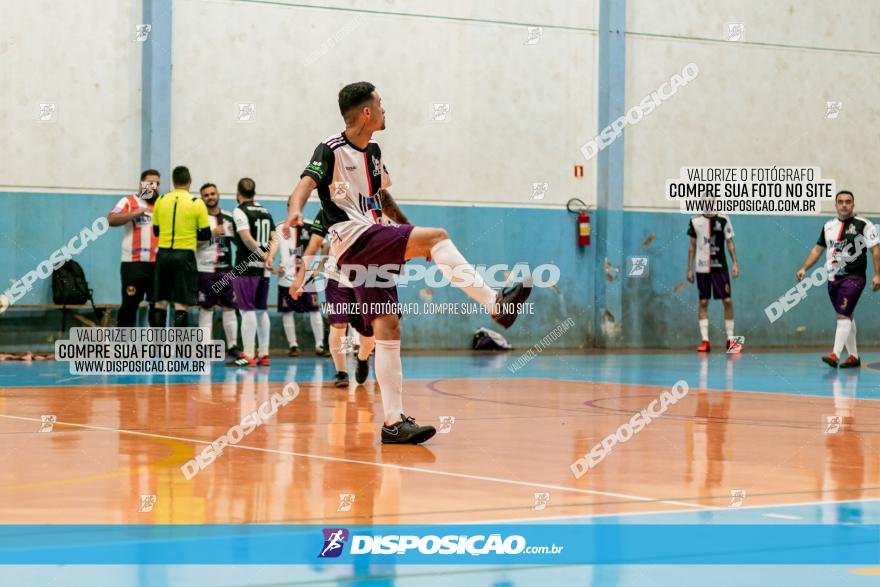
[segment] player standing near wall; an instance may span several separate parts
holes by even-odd
[[[738,278],[739,270],[733,237],[734,233],[731,222],[726,215],[703,214],[690,219],[687,233],[690,237],[688,256],[687,281],[694,283],[694,263],[696,259],[696,278],[699,294],[698,320],[702,343],[695,349],[699,352],[710,352],[708,306],[710,297],[722,300],[724,306],[725,328],[727,339],[726,350],[736,354],[742,350],[742,346],[734,341],[734,315],[731,294],[731,283],[724,248],[725,241],[731,256],[733,277]]]
[[[841,368],[859,367],[861,363],[858,355],[854,311],[866,284],[867,250],[871,250],[874,273],[871,286],[874,292],[880,290],[880,250],[877,227],[865,218],[854,215],[854,197],[851,192],[844,190],[836,193],[835,202],[837,217],[825,223],[817,241],[801,268],[795,273],[798,282],[804,279],[807,270],[826,252],[828,265],[833,269],[828,278],[828,290],[830,299],[837,316],[837,325],[832,353],[821,359],[832,367],[838,367],[839,357],[845,346],[849,353],[847,360],[840,364]]]
[[[142,171],[140,178],[140,188],[138,194],[127,196],[119,200],[107,216],[109,226],[123,226],[125,230],[123,238],[120,270],[122,299],[117,318],[117,327],[136,327],[138,306],[145,298],[150,305],[147,319],[154,319],[154,306],[153,287],[158,238],[153,234],[152,221],[154,202],[159,195],[160,183],[160,173],[152,168]],[[151,322],[150,326],[159,326]]]

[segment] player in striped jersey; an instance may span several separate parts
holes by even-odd
[[[196,255],[198,278],[199,327],[206,328],[210,334],[213,327],[214,308],[219,305],[222,311],[222,324],[226,338],[227,354],[237,358],[237,332],[238,328],[232,283],[231,266],[233,231],[233,218],[230,213],[221,209],[219,203],[220,198],[216,185],[212,183],[205,183],[200,189],[200,195],[207,208],[211,234],[210,241],[199,241]]]
[[[821,358],[830,367],[852,368],[861,366],[856,339],[855,308],[866,285],[867,251],[871,252],[874,272],[872,283],[873,292],[880,290],[880,237],[876,226],[867,219],[854,214],[854,196],[850,191],[842,190],[835,195],[837,217],[825,223],[817,241],[801,268],[796,273],[797,282],[803,281],[808,269],[825,253],[827,261],[826,266],[831,269],[828,279],[828,293],[837,318],[835,338],[832,353]],[[837,365],[844,347],[850,352],[847,360]]]
[[[154,168],[142,171],[140,178],[140,188],[137,194],[124,197],[119,200],[107,216],[108,225],[125,228],[122,243],[120,273],[121,279],[122,301],[118,312],[117,323],[118,327],[132,327],[136,325],[138,307],[141,301],[146,299],[152,311],[154,307],[153,285],[158,238],[153,234],[152,223],[153,206],[159,194],[160,174]],[[160,326],[153,323],[154,311],[148,313],[151,326]]]
[[[299,356],[295,325],[295,313],[307,314],[315,342],[315,353],[319,356],[326,355],[323,344],[324,324],[321,315],[317,292],[312,284],[296,299],[291,297],[289,291],[298,267],[302,262],[302,251],[309,242],[311,224],[306,224],[298,230],[294,230],[289,239],[279,232],[275,232],[277,238],[272,240],[266,260],[266,266],[279,275],[278,286],[277,310],[281,314],[284,331],[288,342],[289,356]],[[277,250],[281,252],[280,266],[276,268],[271,267]]]
[[[328,226],[332,255],[340,266],[392,266],[400,268],[406,261],[417,258],[433,259],[446,279],[488,310],[492,318],[505,328],[512,325],[531,291],[531,283],[520,283],[501,292],[492,290],[473,266],[463,256],[442,228],[417,227],[402,223],[399,210],[387,189],[392,184],[379,147],[372,137],[374,133],[385,129],[385,113],[374,85],[366,81],[343,86],[338,97],[340,111],[345,123],[345,130],[322,141],[315,150],[289,200],[287,226],[302,225],[302,210],[312,191],[317,189]],[[382,311],[398,304],[396,285],[385,283],[381,285],[367,285],[354,288],[364,321],[372,326],[376,335],[376,377],[383,397],[384,421],[381,436],[383,443],[418,444],[432,437],[437,432],[432,426],[420,426],[403,414],[403,381],[400,348],[399,314]],[[383,221],[383,214],[399,224],[389,224]]]

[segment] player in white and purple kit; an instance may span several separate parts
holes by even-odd
[[[213,327],[214,307],[219,306],[222,311],[222,324],[226,338],[227,354],[234,357],[238,356],[237,334],[238,328],[231,273],[232,248],[234,220],[231,214],[221,209],[219,203],[220,197],[216,185],[212,183],[206,183],[200,189],[200,195],[207,208],[211,234],[210,241],[199,241],[196,253],[198,281],[199,327],[206,328],[210,334]]]
[[[827,261],[826,266],[831,269],[828,279],[828,290],[832,305],[837,315],[836,330],[832,353],[821,358],[824,362],[833,367],[850,368],[861,366],[856,343],[856,329],[854,311],[866,284],[867,250],[871,250],[874,273],[871,287],[875,291],[880,290],[880,242],[876,226],[867,219],[854,214],[854,195],[846,190],[837,193],[834,200],[838,217],[825,223],[817,241],[801,268],[795,273],[798,282],[804,279],[807,270],[825,253]],[[844,362],[839,364],[839,358],[845,346],[850,354]]]
[[[303,249],[308,245],[310,235],[309,224],[292,231],[291,238],[286,238],[280,231],[276,233],[276,239],[271,242],[267,258],[267,265],[271,266],[277,249],[280,250],[280,267],[272,269],[279,275],[278,286],[277,311],[281,314],[284,331],[288,342],[289,356],[298,356],[299,352],[295,327],[295,313],[307,314],[315,342],[315,351],[318,356],[325,356],[323,344],[324,325],[317,293],[314,284],[309,284],[298,298],[294,299],[289,291],[299,266],[302,262]]]

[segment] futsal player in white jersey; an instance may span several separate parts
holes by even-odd
[[[317,189],[328,226],[332,255],[343,269],[346,265],[366,267],[388,265],[400,267],[408,260],[422,257],[434,260],[445,277],[488,310],[494,320],[504,327],[512,326],[531,290],[531,284],[518,284],[501,292],[492,290],[452,242],[444,229],[417,227],[405,224],[385,224],[380,221],[384,214],[399,223],[398,209],[387,190],[391,182],[378,145],[372,138],[373,134],[385,128],[385,113],[375,87],[368,82],[358,82],[342,87],[338,97],[340,112],[345,122],[345,130],[326,139],[319,144],[289,200],[287,225],[298,226],[303,222],[302,210],[312,191]],[[375,374],[383,397],[384,419],[381,435],[383,443],[419,444],[432,437],[437,432],[432,426],[420,426],[403,413],[403,381],[400,348],[399,313],[373,313],[372,308],[394,307],[398,301],[395,283],[358,286],[355,290],[364,321],[372,326],[376,337]]]
[[[234,221],[231,213],[221,209],[219,203],[220,197],[216,185],[212,183],[205,183],[200,189],[200,195],[207,208],[212,238],[208,241],[199,241],[196,253],[198,276],[199,327],[207,329],[210,334],[213,327],[214,308],[219,306],[221,310],[223,328],[226,338],[227,355],[234,357],[238,357],[238,327],[231,274],[232,246],[234,235]]]
[[[308,243],[310,235],[309,230],[310,224],[292,231],[290,239],[280,232],[276,230],[276,238],[271,241],[265,264],[279,275],[278,286],[277,311],[281,314],[283,326],[289,349],[288,356],[298,356],[299,352],[294,319],[296,313],[307,314],[314,339],[315,353],[319,356],[325,356],[325,350],[323,346],[324,324],[321,315],[317,292],[313,284],[308,285],[302,295],[295,299],[289,293],[298,265],[302,263],[303,246]],[[272,268],[276,250],[280,250],[280,267]]]

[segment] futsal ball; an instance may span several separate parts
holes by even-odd
[[[8,307],[9,303],[8,302],[8,297],[4,294],[0,294],[0,314],[4,313]]]

